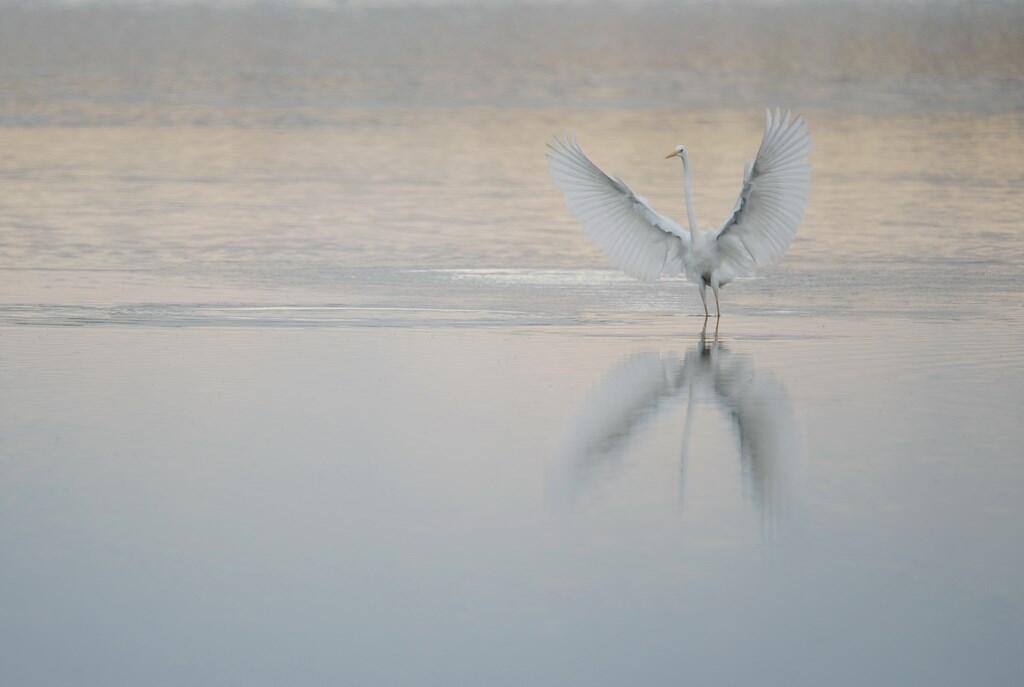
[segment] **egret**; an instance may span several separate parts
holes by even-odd
[[[690,164],[686,147],[680,144],[665,159],[678,157],[682,162],[688,230],[653,209],[648,202],[617,177],[606,174],[589,159],[572,137],[556,138],[548,147],[547,158],[552,178],[565,196],[567,207],[575,214],[588,236],[617,267],[640,280],[653,281],[664,275],[684,274],[698,286],[706,319],[709,315],[705,289],[710,286],[715,296],[716,317],[720,317],[719,290],[723,285],[779,260],[793,239],[804,212],[810,184],[810,139],[807,124],[801,117],[777,110],[767,110],[764,134],[756,158],[746,163],[741,193],[729,218],[717,229],[701,229],[697,223],[692,196]]]

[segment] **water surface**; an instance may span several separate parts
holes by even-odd
[[[1013,7],[898,15],[963,57],[956,68],[930,63],[928,46],[897,28],[879,38],[900,60],[815,43],[815,61],[786,52],[744,77],[743,60],[720,66],[713,44],[655,61],[672,35],[654,32],[649,46],[629,48],[631,32],[685,18],[713,33],[744,14],[659,6],[531,9],[276,9],[119,8],[88,2],[77,8],[0,7],[0,80],[0,441],[0,681],[26,685],[533,684],[1002,685],[1020,682],[1024,495],[1024,282],[1024,153],[1014,33],[991,28]],[[704,329],[696,288],[678,279],[643,285],[611,270],[585,239],[545,174],[543,144],[570,129],[599,164],[622,176],[664,213],[682,218],[680,169],[661,158],[679,142],[691,150],[698,217],[710,226],[726,217],[760,135],[762,103],[797,105],[810,122],[814,143],[811,204],[784,263],[723,290],[723,320]],[[591,32],[559,47],[550,40],[584,17]],[[89,38],[121,34],[128,61]],[[862,28],[892,17],[875,8],[854,17]],[[802,7],[826,28],[846,16]],[[992,40],[971,53],[969,36],[985,28]],[[385,25],[407,44],[373,43]],[[508,60],[518,40],[533,46],[528,59]],[[963,20],[963,35],[942,33],[951,16]]]

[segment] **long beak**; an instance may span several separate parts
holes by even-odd
[[[677,152],[673,152],[665,157],[665,159],[670,159],[678,156],[678,153]]]

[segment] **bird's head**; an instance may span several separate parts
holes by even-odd
[[[680,144],[676,146],[673,152],[667,155],[665,159],[670,159],[674,157],[678,157],[683,160],[684,164],[688,160],[687,155],[687,150],[685,146]]]

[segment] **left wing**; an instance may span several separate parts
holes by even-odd
[[[654,281],[664,274],[677,274],[683,271],[683,257],[689,246],[689,235],[673,221],[655,211],[643,198],[636,194],[620,179],[606,174],[589,159],[572,138],[558,139],[548,145],[547,158],[552,178],[563,193],[568,207],[577,217],[588,236],[616,266],[632,276],[647,281]]]

